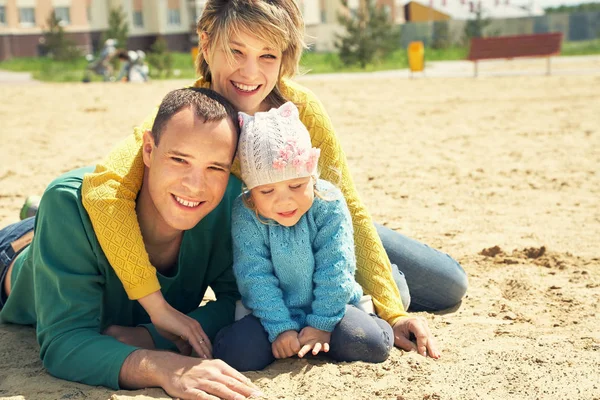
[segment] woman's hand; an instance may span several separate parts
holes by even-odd
[[[427,354],[434,359],[440,358],[441,354],[437,347],[437,342],[430,332],[427,321],[421,317],[414,317],[404,318],[396,322],[393,327],[394,335],[395,336],[394,345],[407,351],[415,351],[423,356],[427,356]],[[410,340],[412,334],[416,339],[416,344]]]
[[[317,355],[320,351],[327,352],[329,351],[331,338],[331,333],[314,328],[309,325],[301,330],[298,336],[299,341],[302,347],[298,353],[298,357],[302,358],[306,354],[311,350],[313,355]]]
[[[165,338],[174,342],[182,354],[186,354],[188,347],[181,343],[182,340],[190,345],[201,358],[209,359],[212,358],[212,347],[209,338],[203,330],[199,322],[175,309],[166,302],[160,291],[157,291],[138,300],[149,315],[158,332]]]

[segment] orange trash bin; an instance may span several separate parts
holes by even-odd
[[[424,70],[424,47],[423,42],[419,41],[410,42],[407,50],[408,54],[409,67],[411,72],[420,72]]]
[[[195,46],[191,48],[191,55],[193,62],[194,63],[195,63],[199,52],[199,50],[198,46]]]

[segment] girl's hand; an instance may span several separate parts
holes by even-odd
[[[399,320],[393,327],[395,339],[395,345],[407,351],[416,351],[421,355],[426,357],[428,353],[430,357],[436,359],[440,358],[441,354],[438,349],[436,341],[430,331],[426,320],[421,317],[410,317]],[[416,338],[416,345],[410,340],[411,334]]]
[[[298,339],[298,332],[293,330],[289,330],[281,333],[277,338],[272,344],[272,351],[275,358],[279,359],[288,358],[296,354],[300,349],[300,343]]]
[[[209,338],[203,330],[199,322],[178,311],[169,305],[164,299],[161,292],[158,291],[139,299],[140,304],[142,305],[149,315],[158,332],[164,337],[174,342],[182,354],[190,353],[190,344],[199,357],[207,359],[212,358],[212,347]]]
[[[298,338],[302,347],[298,353],[298,357],[302,358],[306,354],[312,349],[312,354],[317,355],[320,351],[327,352],[329,351],[330,347],[329,343],[331,339],[331,333],[314,328],[310,326],[307,326],[300,331]]]

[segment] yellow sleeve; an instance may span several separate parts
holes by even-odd
[[[151,264],[143,242],[142,236],[136,213],[136,198],[143,182],[144,166],[141,152],[143,132],[151,129],[157,110],[140,127],[136,127],[133,135],[128,136],[114,148],[102,164],[98,164],[94,172],[84,176],[82,187],[82,202],[88,213],[98,240],[108,260],[122,283],[129,299],[136,300],[159,290],[160,286],[155,269]]]
[[[292,82],[287,82],[287,97],[298,105],[301,119],[310,132],[313,146],[321,149],[319,164],[320,177],[331,182],[338,184],[347,202],[353,221],[357,266],[355,277],[366,293],[371,295],[378,315],[392,325],[401,318],[407,316],[402,303],[399,292],[392,275],[391,264],[372,221],[371,217],[359,197],[350,174],[345,156],[340,143],[333,129],[331,121],[323,106],[313,93],[297,84]]]

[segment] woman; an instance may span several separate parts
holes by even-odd
[[[417,350],[421,355],[440,356],[435,342],[424,319],[409,316],[405,311],[409,302],[407,283],[411,290],[413,308],[430,310],[447,308],[459,302],[466,290],[466,276],[460,265],[448,256],[383,227],[375,227],[357,193],[348,170],[346,159],[328,116],[319,100],[308,90],[288,79],[296,74],[303,47],[304,27],[301,14],[294,0],[209,0],[197,25],[201,49],[197,61],[198,79],[193,86],[211,88],[227,98],[239,110],[251,115],[283,104],[288,100],[296,104],[300,112],[300,117],[310,133],[313,146],[321,149],[319,168],[323,179],[338,182],[352,215],[354,228],[357,263],[356,280],[372,298],[377,314],[393,326],[395,338],[395,345],[406,350]],[[151,127],[154,114],[135,133],[135,140],[126,141],[111,153],[105,162],[83,181],[83,200],[104,252],[122,280],[130,297],[144,305],[159,289],[154,270],[145,250],[134,210],[136,196],[140,189],[144,168],[141,156],[141,133]],[[164,325],[193,323],[164,312]],[[399,269],[393,268],[383,246]],[[239,177],[239,165],[234,165],[232,172]],[[416,347],[409,339],[412,335],[417,339]],[[117,219],[121,226],[111,226]]]

